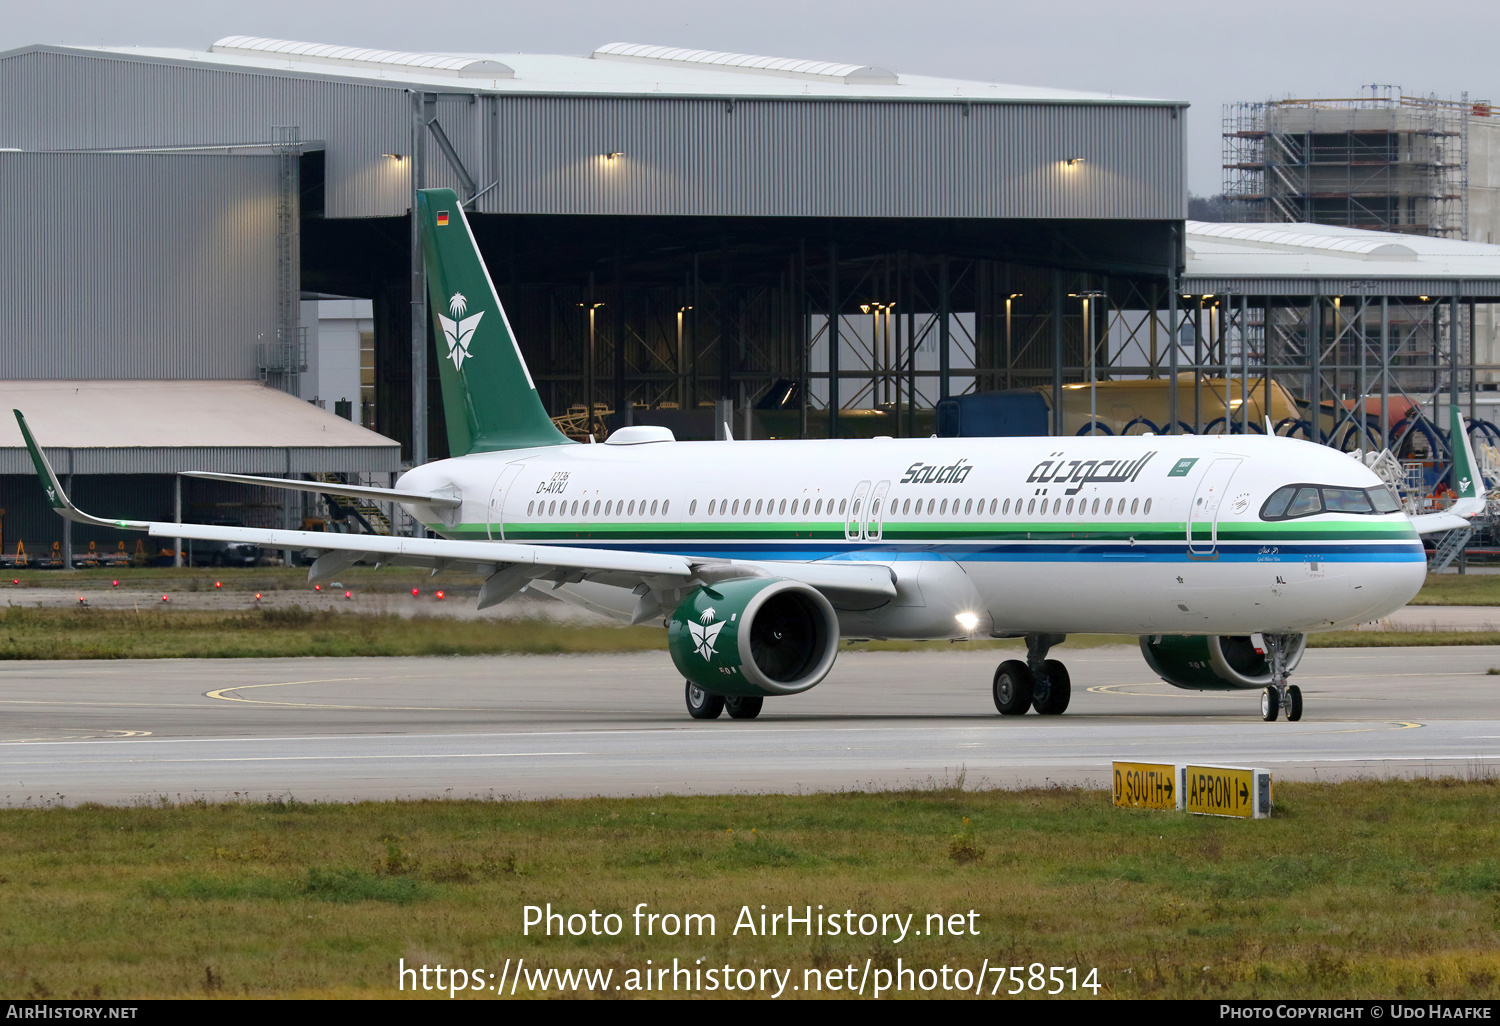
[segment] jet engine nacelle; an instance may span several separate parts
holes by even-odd
[[[1257,653],[1249,636],[1196,636],[1150,635],[1140,637],[1140,646],[1146,662],[1164,681],[1178,688],[1193,690],[1233,690],[1265,688],[1271,684],[1271,666],[1267,656]],[[1289,673],[1298,665],[1306,647],[1306,635],[1298,635],[1288,649],[1286,669]]]
[[[674,664],[686,678],[710,693],[726,696],[778,696],[800,693],[817,685],[830,671],[837,653],[840,626],[831,604],[821,593],[804,583],[776,578],[746,578],[696,588],[675,609],[668,622],[668,645]]]

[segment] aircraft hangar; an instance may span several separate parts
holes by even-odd
[[[43,443],[62,434],[45,396],[132,382],[131,402],[97,408],[169,411],[191,383],[245,382],[306,399],[304,296],[368,299],[373,313],[364,428],[321,410],[265,446],[244,435],[279,413],[241,398],[238,433],[164,415],[183,439],[144,447],[102,415],[71,422],[64,443],[81,476],[137,475],[130,516],[239,515],[214,485],[194,481],[177,497],[166,474],[187,469],[358,475],[383,481],[402,464],[446,455],[435,355],[409,213],[415,188],[446,186],[459,192],[548,409],[583,432],[634,419],[672,424],[681,438],[713,433],[727,403],[755,412],[751,430],[780,437],[931,434],[933,406],[951,393],[1006,384],[1060,385],[1080,378],[1086,343],[1107,327],[1080,295],[1175,295],[1185,222],[1184,103],[937,78],[877,67],[610,43],[586,55],[409,53],[231,36],[204,51],[35,45],[0,54],[0,311],[10,354],[0,388],[30,408]],[[13,425],[0,440],[0,476],[10,508],[0,544],[51,542],[62,528],[40,505]],[[75,528],[76,537],[114,546],[110,532]]]

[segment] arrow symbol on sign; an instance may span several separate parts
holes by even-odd
[[[1242,803],[1248,803],[1248,789],[1243,780],[1240,784],[1240,799]]]

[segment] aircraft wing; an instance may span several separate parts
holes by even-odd
[[[50,505],[63,518],[96,526],[145,532],[154,537],[241,542],[272,548],[320,551],[309,572],[310,582],[330,579],[359,562],[463,570],[489,574],[479,596],[479,609],[499,603],[539,578],[559,583],[585,580],[630,589],[642,597],[642,619],[671,595],[701,583],[753,576],[780,576],[802,581],[828,594],[831,600],[855,598],[877,606],[896,595],[891,570],[877,564],[837,563],[743,563],[720,560],[692,560],[676,554],[600,548],[391,536],[106,519],[87,514],[72,503],[30,432],[21,411],[14,412]],[[197,474],[218,479],[313,486],[307,490],[325,491],[314,483],[250,478],[240,475]],[[405,501],[431,502],[434,497],[425,494]]]
[[[463,502],[458,496],[435,493],[407,492],[393,489],[286,479],[281,478],[196,471],[181,471],[180,476],[236,483],[241,483],[313,493],[338,495],[375,501],[388,501],[425,504],[437,508],[458,508]]]

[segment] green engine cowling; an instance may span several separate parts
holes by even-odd
[[[1271,666],[1266,656],[1256,652],[1250,636],[1163,636],[1141,636],[1140,646],[1147,664],[1166,682],[1178,688],[1193,690],[1226,690],[1261,689],[1271,684]],[[1288,650],[1286,667],[1289,672],[1299,663],[1306,646],[1306,635],[1298,635]]]
[[[735,697],[791,695],[810,689],[826,677],[836,657],[839,632],[837,617],[828,599],[807,584],[778,578],[745,578],[697,588],[676,607],[668,622],[668,647],[676,668],[689,680],[712,694]]]

